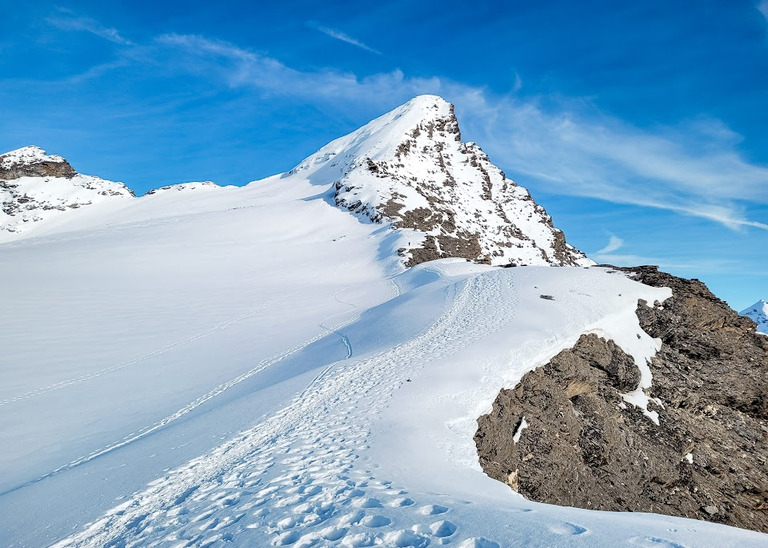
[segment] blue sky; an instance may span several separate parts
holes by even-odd
[[[0,151],[36,144],[68,158],[78,171],[124,182],[140,194],[153,187],[191,180],[212,180],[220,184],[240,184],[288,169],[332,139],[352,130],[420,93],[437,93],[455,104],[465,138],[477,142],[516,182],[528,187],[572,243],[597,260],[619,264],[652,263],[679,275],[701,279],[738,310],[768,294],[768,0],[615,2],[611,1],[494,2],[400,1],[367,5],[363,2],[158,2],[5,2],[0,25]]]

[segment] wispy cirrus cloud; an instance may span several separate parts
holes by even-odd
[[[598,254],[606,254],[611,253],[619,249],[624,246],[624,241],[620,238],[612,234],[611,233],[608,244],[603,248],[596,252]]]
[[[745,203],[768,204],[768,167],[751,164],[740,155],[737,148],[740,137],[715,119],[652,130],[636,128],[620,120],[599,114],[593,114],[578,101],[548,100],[541,98],[521,99],[514,95],[496,96],[483,89],[440,78],[413,78],[396,71],[359,78],[353,73],[330,70],[298,71],[277,60],[225,42],[192,35],[167,34],[157,38],[157,45],[177,50],[173,61],[176,66],[225,83],[231,87],[248,87],[267,93],[299,97],[303,100],[333,103],[346,107],[352,102],[385,109],[423,93],[441,94],[456,104],[463,125],[494,159],[510,172],[522,177],[535,178],[554,193],[595,198],[612,202],[650,207],[708,219],[734,229],[749,227],[768,230],[768,224],[747,218]]]
[[[126,50],[115,67],[133,63],[145,78],[153,67],[164,75],[173,71],[195,75],[209,83],[212,89],[223,85],[231,89],[251,90],[266,96],[290,97],[311,104],[321,104],[348,111],[382,112],[422,93],[440,94],[455,104],[465,134],[481,144],[494,161],[525,184],[535,184],[551,193],[595,198],[609,202],[649,207],[704,218],[736,230],[751,228],[768,230],[768,223],[749,218],[750,205],[768,203],[768,167],[748,162],[738,151],[739,136],[716,120],[704,120],[667,127],[638,128],[618,119],[595,112],[585,101],[546,97],[521,98],[515,94],[497,95],[480,88],[442,78],[409,77],[400,71],[378,73],[362,78],[353,73],[334,70],[297,70],[274,58],[228,42],[195,35],[165,34]],[[72,28],[100,33],[126,44],[120,33],[80,18],[67,23]],[[98,69],[109,70],[109,64]]]
[[[62,30],[87,32],[94,35],[114,43],[122,45],[132,45],[133,43],[122,35],[117,29],[103,25],[98,21],[89,17],[77,15],[69,9],[59,8],[56,14],[51,16],[46,19],[48,23]]]
[[[330,37],[341,41],[377,55],[381,55],[381,52],[352,37],[345,33],[340,31],[320,24],[314,21],[307,22],[307,26],[324,34]]]
[[[768,21],[768,0],[760,0],[757,4],[757,9],[763,16],[766,20],[767,23]]]

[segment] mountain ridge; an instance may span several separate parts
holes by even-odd
[[[307,180],[312,186],[326,186],[330,203],[359,217],[362,221],[389,225],[402,235],[398,251],[402,264],[410,266],[438,258],[460,257],[475,262],[501,266],[546,265],[569,266],[594,264],[583,253],[566,243],[564,234],[553,226],[551,217],[531,197],[529,192],[507,177],[476,144],[463,142],[453,106],[438,96],[423,94],[348,134],[333,141],[286,173],[249,183],[238,191],[242,195],[276,177],[288,185]],[[7,165],[5,180],[0,175],[0,199],[3,204],[0,231],[8,233],[5,239],[14,239],[55,217],[66,226],[70,217],[61,213],[108,201],[117,209],[125,209],[129,203],[108,199],[113,197],[134,198],[142,205],[172,189],[183,192],[205,190],[219,193],[222,188],[210,181],[172,185],[152,190],[138,199],[124,184],[79,174],[60,156],[47,155],[40,147],[26,147],[0,155],[3,166]]]

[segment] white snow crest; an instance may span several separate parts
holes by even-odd
[[[26,146],[0,155],[0,167],[5,169],[20,165],[26,165],[36,163],[43,161],[61,163],[65,161],[63,157],[56,155],[48,155],[45,150],[37,146]]]

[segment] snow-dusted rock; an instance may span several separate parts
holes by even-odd
[[[62,216],[69,211],[109,201],[129,199],[134,196],[133,192],[123,184],[77,173],[63,157],[55,155],[47,155],[43,149],[35,146],[28,146],[0,155],[0,202],[2,206],[0,213],[0,233],[20,233],[35,224]]]
[[[210,181],[204,181],[202,182],[191,182],[165,186],[157,189],[150,190],[145,194],[152,195],[172,191],[199,190],[215,191],[222,188],[214,182]]]

